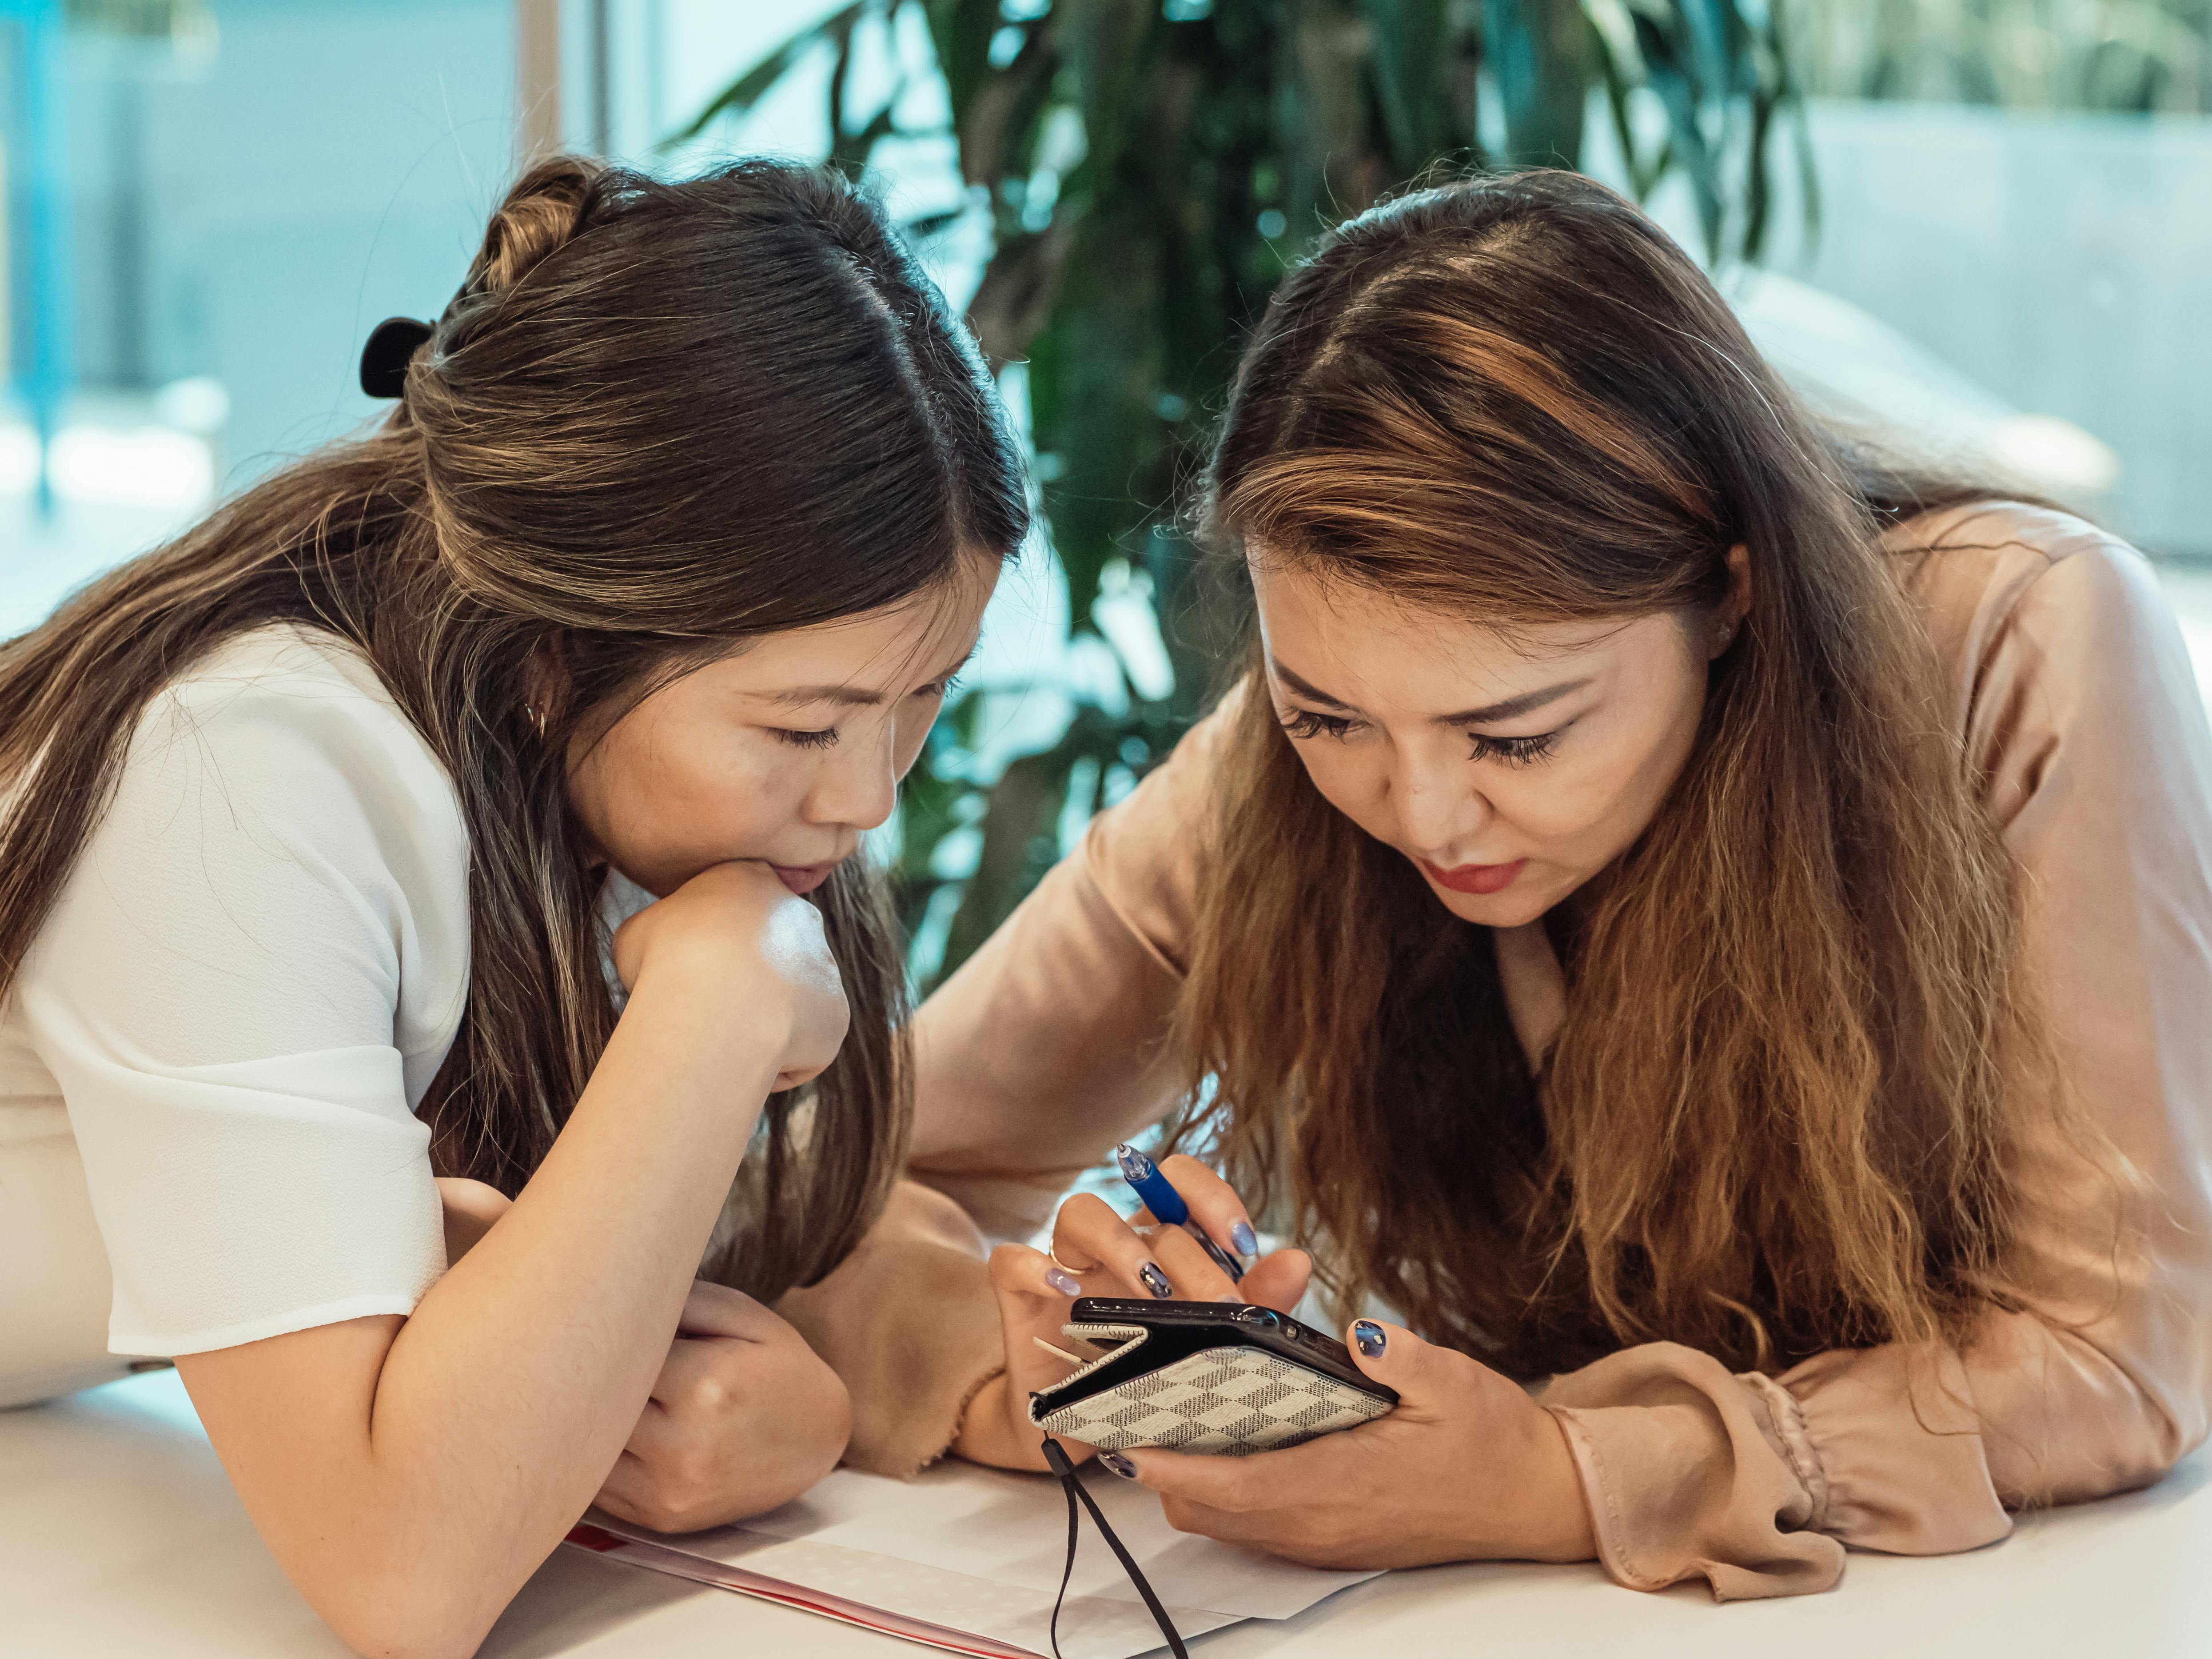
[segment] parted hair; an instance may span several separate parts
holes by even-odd
[[[138,717],[166,684],[239,631],[284,620],[331,631],[360,649],[452,776],[469,836],[470,978],[459,1036],[419,1110],[432,1127],[434,1167],[516,1192],[543,1158],[595,1066],[616,1018],[602,967],[599,868],[568,803],[569,746],[662,683],[763,635],[927,598],[972,558],[1002,559],[1026,533],[1028,510],[1018,455],[975,348],[871,201],[832,172],[753,160],[672,183],[570,156],[535,166],[500,204],[459,292],[408,364],[399,406],[369,434],[323,449],[250,489],[178,539],[100,578],[35,630],[0,645],[0,773],[15,790],[0,833],[0,993],[13,979],[108,799]],[[869,1224],[901,1164],[909,1115],[900,944],[873,878],[854,859],[815,894],[854,1008],[849,1039],[812,1089],[772,1097],[707,1271],[764,1297],[826,1273]],[[546,662],[559,666],[566,693],[526,708]]]
[[[1692,757],[1651,825],[1610,870],[1545,921],[1567,975],[1565,1027],[1534,1068],[1509,1020],[1491,931],[1452,918],[1407,863],[1322,800],[1274,718],[1254,655],[1235,714],[1176,1030],[1192,1077],[1213,1079],[1194,1111],[1250,1184],[1279,1174],[1341,1297],[1381,1297],[1422,1330],[1522,1376],[1574,1367],[1630,1340],[1675,1340],[1748,1367],[1829,1349],[1955,1334],[1984,1305],[2016,1209],[2010,1150],[2025,1115],[2058,1107],[2016,961],[2015,875],[1948,720],[1945,679],[1878,535],[1920,512],[1989,493],[1861,468],[1808,422],[1700,271],[1631,204],[1587,178],[1542,171],[1421,189],[1348,222],[1281,285],[1243,357],[1207,482],[1206,532],[1228,556],[1279,562],[1498,628],[1674,612],[1693,624],[1724,598],[1731,548],[1748,550],[1750,612],[1714,665]]]

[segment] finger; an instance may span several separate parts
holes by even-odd
[[[1007,1243],[994,1249],[988,1265],[994,1290],[1003,1293],[1010,1291],[1058,1303],[1084,1293],[1081,1281],[1073,1274],[1057,1266],[1046,1254],[1027,1246]]]
[[[619,1456],[592,1501],[623,1519],[644,1525],[639,1516],[651,1490],[652,1474],[643,1458],[626,1449]]]
[[[1251,1267],[1237,1286],[1242,1301],[1265,1305],[1287,1313],[1294,1310],[1305,1295],[1311,1277],[1312,1260],[1304,1250],[1285,1249],[1265,1255]]]
[[[1095,1194],[1080,1194],[1064,1202],[1055,1219],[1052,1255],[1079,1275],[1102,1270],[1114,1276],[1131,1295],[1164,1297],[1177,1295],[1173,1280],[1157,1259],[1152,1243],[1140,1237],[1118,1213]]]
[[[693,1337],[716,1337],[757,1340],[766,1340],[789,1327],[762,1303],[734,1289],[704,1280],[694,1280],[679,1319],[678,1334]]]
[[[1238,1457],[1178,1453],[1156,1449],[1132,1449],[1120,1455],[1136,1469],[1139,1482],[1166,1497],[1177,1498],[1228,1513],[1244,1514],[1291,1508],[1309,1501],[1338,1476],[1345,1449],[1329,1446],[1339,1437],[1326,1436],[1295,1447]]]
[[[1139,1224],[1131,1229],[1151,1246],[1154,1258],[1172,1284],[1176,1297],[1189,1300],[1217,1300],[1242,1304],[1248,1300],[1237,1282],[1227,1275],[1197,1239],[1180,1226],[1163,1226],[1155,1224],[1150,1228]]]
[[[1371,1549],[1347,1549],[1329,1536],[1334,1528],[1317,1525],[1310,1512],[1271,1510],[1243,1514],[1224,1511],[1179,1498],[1163,1499],[1164,1516],[1174,1529],[1261,1551],[1296,1565],[1322,1570],[1354,1569],[1386,1564],[1375,1559]]]
[[[710,1402],[702,1397],[713,1392],[715,1379],[711,1376],[719,1356],[715,1345],[719,1339],[694,1339],[679,1337],[673,1340],[654,1382],[647,1407],[639,1420],[641,1430],[650,1421],[664,1421],[672,1411],[694,1409]],[[634,1431],[631,1443],[635,1447],[637,1432]]]
[[[1232,1188],[1212,1169],[1188,1155],[1175,1154],[1162,1161],[1160,1170],[1184,1200],[1193,1218],[1218,1245],[1247,1263],[1259,1253],[1258,1239],[1249,1213]]]
[[[1400,1396],[1401,1408],[1421,1413],[1444,1402],[1449,1395],[1465,1393],[1470,1369],[1480,1374],[1479,1364],[1455,1352],[1430,1345],[1400,1326],[1365,1318],[1353,1321],[1346,1331],[1346,1342],[1354,1362],[1369,1377],[1394,1389]]]
[[[1164,1496],[1162,1504],[1164,1516],[1175,1530],[1228,1542],[1255,1545],[1271,1534],[1279,1517],[1273,1510],[1249,1512],[1227,1510],[1176,1496]]]
[[[1072,1314],[1071,1297],[1082,1291],[1081,1283],[1041,1253],[1024,1245],[1006,1243],[994,1249],[988,1267],[999,1312],[1007,1367],[1006,1376],[1021,1395],[1066,1375],[1069,1370],[1089,1362],[1079,1340],[1067,1337],[1064,1329]]]

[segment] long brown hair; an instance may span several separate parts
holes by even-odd
[[[163,685],[240,630],[287,620],[331,631],[361,650],[452,775],[470,837],[471,965],[465,1011],[451,1054],[422,1104],[438,1170],[517,1191],[542,1159],[595,1066],[616,1018],[601,968],[597,876],[567,796],[570,738],[669,678],[761,635],[872,611],[937,590],[968,560],[1009,555],[1028,526],[1022,470],[979,354],[871,203],[832,173],[751,161],[673,184],[565,156],[538,165],[499,206],[459,292],[409,362],[402,404],[372,434],[320,452],[249,490],[176,542],[108,574],[35,630],[0,646],[0,774],[19,786],[0,834],[0,994],[9,985],[108,799],[136,720]],[[908,1118],[900,945],[875,883],[853,860],[817,894],[854,1013],[842,1053],[809,1093],[774,1097],[708,1271],[764,1297],[819,1277],[848,1252],[879,1206],[902,1158]],[[568,681],[542,732],[525,712],[532,665],[552,659]]]
[[[1406,862],[1326,805],[1297,761],[1250,663],[1232,727],[1177,1030],[1194,1074],[1215,1080],[1206,1119],[1246,1182],[1287,1170],[1297,1216],[1323,1239],[1339,1294],[1382,1297],[1423,1330],[1524,1376],[1577,1365],[1627,1340],[1676,1340],[1748,1366],[1827,1349],[1954,1334],[1982,1305],[2014,1208],[2007,1152],[2019,1113],[2046,1096],[2014,963],[2014,871],[1967,775],[1933,648],[1877,543],[1881,525],[1978,492],[1855,471],[1806,421],[1696,266],[1625,200],[1582,177],[1541,171],[1424,189],[1352,220],[1281,287],[1245,355],[1209,479],[1209,525],[1221,544],[1501,627],[1710,609],[1727,592],[1729,550],[1748,549],[1752,608],[1733,647],[1715,662],[1694,754],[1654,823],[1613,868],[1545,921],[1568,975],[1565,1024],[1537,1073],[1509,1021],[1491,932],[1450,917]]]

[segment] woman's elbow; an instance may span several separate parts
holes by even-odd
[[[1992,1485],[2008,1510],[2032,1510],[2087,1502],[2154,1486],[2206,1442],[2208,1424],[2203,1412],[2175,1414],[2144,1400],[2138,1410],[2114,1414],[2098,1425],[2081,1425],[2074,1434],[2037,1446],[1984,1434]]]
[[[325,1621],[349,1650],[365,1659],[471,1659],[491,1627],[491,1620],[446,1621],[418,1619],[404,1609],[378,1609],[337,1618],[325,1612]]]
[[[468,1659],[477,1652],[511,1597],[511,1593],[495,1601],[485,1593],[480,1577],[476,1583],[449,1582],[420,1561],[410,1568],[371,1574],[353,1573],[343,1583],[298,1585],[320,1618],[350,1650],[366,1659]]]

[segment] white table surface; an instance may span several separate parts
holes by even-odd
[[[1966,1555],[1922,1560],[1854,1553],[1841,1589],[1826,1595],[1717,1607],[1698,1589],[1644,1595],[1612,1586],[1594,1566],[1465,1565],[1395,1575],[1352,1589],[1287,1623],[1245,1623],[1193,1643],[1204,1659],[1386,1654],[1391,1659],[1530,1655],[1560,1659],[1898,1659],[1924,1654],[2044,1659],[2212,1656],[2212,1459],[2199,1454],[2150,1491],[2027,1519],[2008,1542]],[[345,1650],[289,1587],[255,1537],[173,1375],[164,1371],[0,1416],[0,1654],[6,1659],[343,1659]],[[890,1659],[925,1650],[813,1616],[562,1549],[532,1577],[481,1651],[489,1659],[591,1656],[597,1659]]]

